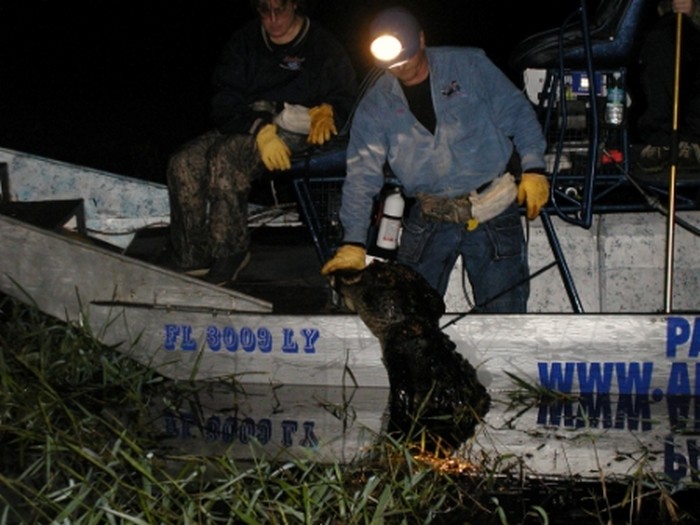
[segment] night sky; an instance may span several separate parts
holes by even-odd
[[[220,51],[233,30],[252,17],[245,0],[172,1],[159,8],[155,2],[139,1],[68,2],[57,0],[4,0],[0,5],[0,146],[136,177],[163,182],[166,160],[177,146],[207,129],[207,108],[210,92],[209,78]],[[472,45],[484,48],[490,57],[517,83],[519,75],[508,67],[508,54],[524,37],[556,26],[580,5],[578,0],[532,0],[528,2],[481,0],[416,0],[409,4],[423,22],[428,45]],[[364,33],[374,11],[389,3],[381,0],[309,0],[307,13],[333,31],[348,50],[360,77],[369,67]]]

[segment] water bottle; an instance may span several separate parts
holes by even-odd
[[[624,100],[625,96],[622,84],[621,72],[616,72],[608,79],[607,96],[605,118],[607,123],[614,126],[618,126],[622,124],[624,115]]]
[[[395,250],[398,246],[400,232],[405,203],[400,188],[394,187],[384,200],[381,218],[379,224],[378,233],[376,243],[377,247],[388,250]]]

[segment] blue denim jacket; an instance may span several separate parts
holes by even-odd
[[[347,174],[343,189],[343,201],[340,216],[344,229],[344,242],[365,243],[373,197],[383,186],[383,166],[386,161],[401,183],[406,196],[411,197],[420,192],[445,196],[463,195],[504,173],[514,145],[520,154],[523,170],[544,168],[545,139],[532,105],[523,93],[492,63],[482,49],[462,47],[428,47],[426,51],[429,64],[432,97],[437,121],[434,136],[411,113],[398,80],[387,72],[368,91],[359,104],[352,123],[347,154]]]

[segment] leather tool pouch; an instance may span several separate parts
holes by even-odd
[[[416,196],[424,216],[430,219],[443,222],[451,222],[465,224],[472,219],[476,219],[480,224],[487,221],[503,212],[515,199],[517,195],[517,186],[513,176],[509,173],[505,173],[492,181],[485,189],[478,193],[474,191],[469,194],[451,198],[420,193]]]

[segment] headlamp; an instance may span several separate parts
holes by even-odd
[[[420,33],[421,29],[415,17],[406,9],[399,7],[384,10],[377,15],[370,26],[370,35],[372,40],[370,50],[378,66],[385,68],[397,67],[412,58],[420,49]]]

